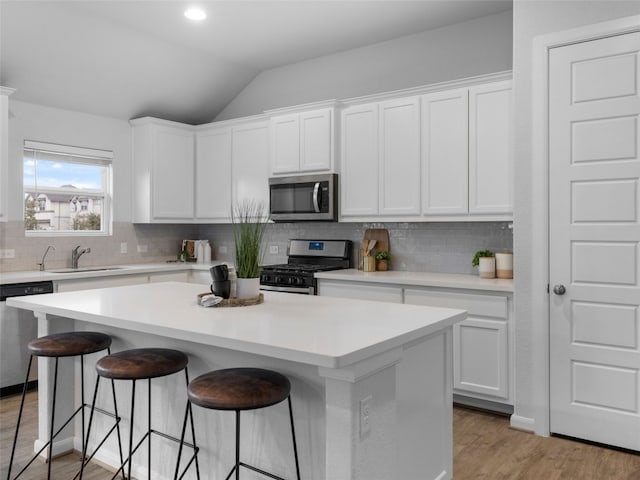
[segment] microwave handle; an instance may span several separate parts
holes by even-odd
[[[320,204],[319,200],[320,190],[320,182],[316,182],[314,186],[313,195],[313,202],[314,208],[316,213],[320,213]]]

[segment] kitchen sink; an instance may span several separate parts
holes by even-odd
[[[124,267],[87,267],[85,268],[76,268],[78,269],[69,268],[57,270],[48,270],[47,273],[56,273],[60,274],[65,273],[70,273],[93,272],[108,271],[115,270],[119,270]]]

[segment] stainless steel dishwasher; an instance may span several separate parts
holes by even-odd
[[[54,292],[53,281],[43,281],[41,282],[17,283],[0,285],[0,398],[9,395],[21,392],[23,385],[29,358],[27,346],[29,341],[37,337],[37,321],[32,312],[7,306],[6,299],[12,297],[34,295]],[[37,368],[33,368],[29,380],[30,387],[34,385],[37,380]]]

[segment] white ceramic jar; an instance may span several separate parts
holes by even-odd
[[[480,278],[495,278],[495,272],[496,268],[495,257],[479,257],[479,274]]]

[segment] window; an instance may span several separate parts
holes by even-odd
[[[26,233],[30,235],[82,235],[111,234],[110,210],[111,174],[113,153],[109,151],[99,150],[29,141],[25,141],[23,163],[24,219]]]

